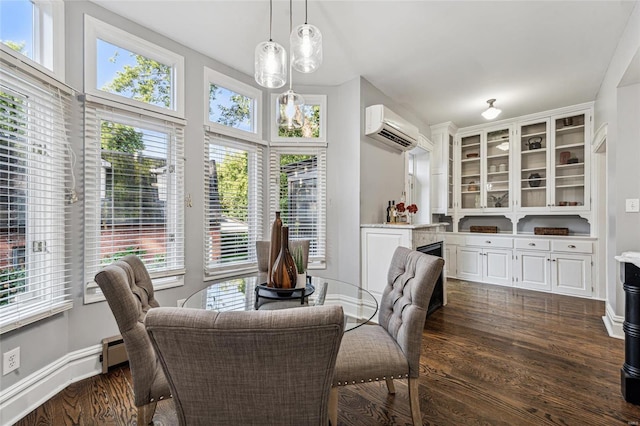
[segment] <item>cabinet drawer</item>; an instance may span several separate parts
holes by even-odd
[[[466,244],[470,246],[490,247],[503,248],[513,248],[513,242],[511,238],[497,238],[488,236],[478,237],[466,237]]]
[[[515,239],[515,248],[525,250],[546,251],[550,251],[550,240],[546,239]]]
[[[561,240],[552,240],[551,249],[555,252],[564,252],[587,253],[593,253],[593,243],[590,241],[583,241]]]

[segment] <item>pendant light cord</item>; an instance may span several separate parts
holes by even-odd
[[[274,41],[272,39],[272,1],[274,0],[270,0],[270,16],[269,33],[269,40],[270,42]]]
[[[292,66],[293,52],[291,48],[291,44],[290,42],[289,55],[289,89],[291,92],[292,88],[293,71]],[[292,29],[292,0],[290,0],[290,30],[289,34],[291,37]]]
[[[305,0],[305,26],[308,23],[307,21],[308,19],[307,13],[308,15],[308,9],[307,0]]]

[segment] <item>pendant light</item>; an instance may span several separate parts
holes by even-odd
[[[286,50],[280,45],[272,40],[272,0],[270,1],[269,41],[260,42],[255,50],[255,72],[254,76],[257,83],[263,87],[268,88],[279,88],[285,85],[287,77]]]
[[[290,37],[291,61],[294,69],[303,73],[310,73],[315,71],[321,64],[323,59],[322,40],[322,35],[318,28],[307,23],[307,0],[305,0],[305,20],[304,24],[299,25],[291,32]]]
[[[303,97],[292,90],[292,79],[293,75],[292,68],[292,58],[290,58],[289,77],[289,90],[278,97],[278,108],[280,113],[280,117],[278,121],[278,126],[284,127],[288,130],[301,129],[304,123],[304,117],[300,110],[300,109],[304,103]],[[292,0],[290,0],[290,32],[292,28]]]
[[[496,99],[491,99],[487,100],[487,102],[489,104],[489,108],[480,114],[486,119],[489,120],[495,119],[501,112],[501,110],[495,107],[494,107],[493,103],[496,102]]]

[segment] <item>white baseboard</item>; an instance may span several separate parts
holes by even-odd
[[[12,425],[65,388],[69,385],[81,380],[101,373],[102,369],[100,361],[100,356],[102,352],[102,345],[97,345],[70,353],[32,374],[23,380],[0,392],[0,425]]]
[[[624,321],[624,317],[616,315],[612,307],[607,302],[606,307],[605,316],[602,317],[605,326],[609,335],[610,336],[615,338],[624,339],[624,332],[622,327]]]

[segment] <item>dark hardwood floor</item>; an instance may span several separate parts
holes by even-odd
[[[421,367],[420,391],[423,424],[430,425],[640,425],[640,407],[625,402],[620,392],[620,369],[624,360],[624,341],[608,337],[601,318],[604,313],[604,302],[451,280],[448,287],[448,305],[434,313],[427,321],[424,332]],[[20,421],[17,425],[135,425],[136,411],[132,404],[131,377],[128,368],[122,366],[105,375],[89,378],[70,386]],[[384,382],[342,387],[339,394],[339,424],[348,426],[411,425],[406,382],[396,381],[396,396],[388,396]],[[154,420],[155,425],[173,425],[177,423],[171,400],[159,403]]]

